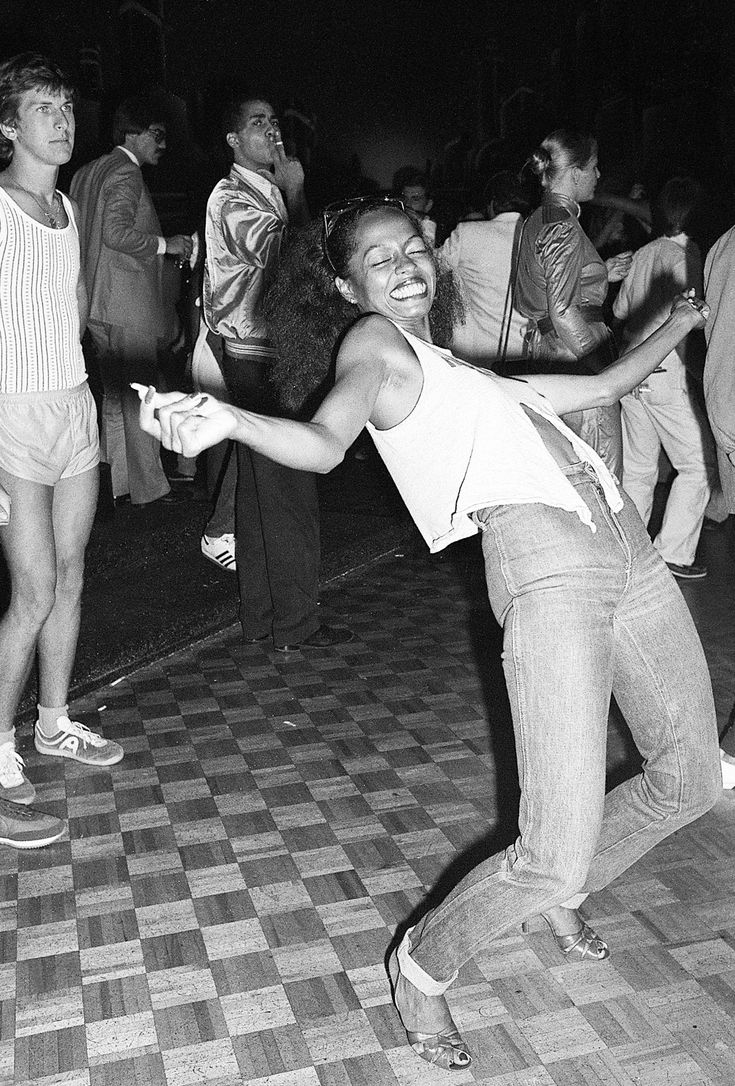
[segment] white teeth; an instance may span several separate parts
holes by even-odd
[[[427,287],[424,283],[413,282],[395,288],[391,293],[393,297],[402,300],[412,297],[425,295]]]

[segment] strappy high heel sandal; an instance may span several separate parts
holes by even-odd
[[[398,983],[401,978],[400,968],[397,957],[397,949],[393,949],[388,961],[388,970],[391,983],[393,1001],[406,1033],[409,1044],[415,1053],[426,1062],[446,1070],[463,1070],[471,1065],[472,1057],[457,1028],[445,1003],[446,1023],[440,1031],[430,1034],[407,1029],[397,998]],[[443,1001],[445,997],[426,997]]]
[[[549,920],[545,915],[541,914],[550,929],[560,951],[570,960],[581,961],[586,960],[601,961],[609,957],[610,953],[608,944],[576,913],[581,927],[570,934],[558,934]]]

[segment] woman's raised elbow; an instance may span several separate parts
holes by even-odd
[[[335,443],[326,450],[320,458],[319,464],[315,469],[318,474],[327,474],[343,462],[346,454],[346,448]]]

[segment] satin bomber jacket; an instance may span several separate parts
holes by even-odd
[[[533,355],[565,356],[579,358],[591,353],[607,334],[607,326],[600,322],[589,323],[580,310],[585,306],[601,306],[606,298],[608,286],[606,266],[579,223],[580,206],[576,202],[560,194],[547,192],[540,207],[526,221],[519,251],[515,306],[522,315],[536,322],[548,316],[554,329],[542,336],[537,330],[532,336],[531,351]]]
[[[249,353],[255,348],[269,343],[262,307],[263,298],[277,271],[281,245],[288,219],[284,203],[278,188],[265,177],[234,164],[229,175],[218,182],[208,200],[206,218],[206,260],[203,282],[203,315],[210,330],[224,338],[226,351],[232,355]]]

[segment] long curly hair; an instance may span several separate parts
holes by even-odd
[[[357,227],[362,216],[377,209],[375,204],[357,205],[340,216],[329,236],[329,262],[325,256],[322,244],[322,225],[319,220],[292,234],[284,246],[277,276],[264,301],[264,312],[278,356],[271,369],[271,380],[281,408],[292,417],[309,418],[333,384],[335,359],[343,336],[362,314],[342,296],[335,284],[335,274],[347,279],[349,262],[355,250]],[[430,250],[437,274],[436,294],[429,316],[432,340],[441,347],[450,344],[454,324],[462,322],[464,311],[458,284],[451,270],[443,267],[434,252]],[[404,212],[420,234],[420,221],[409,212]]]

